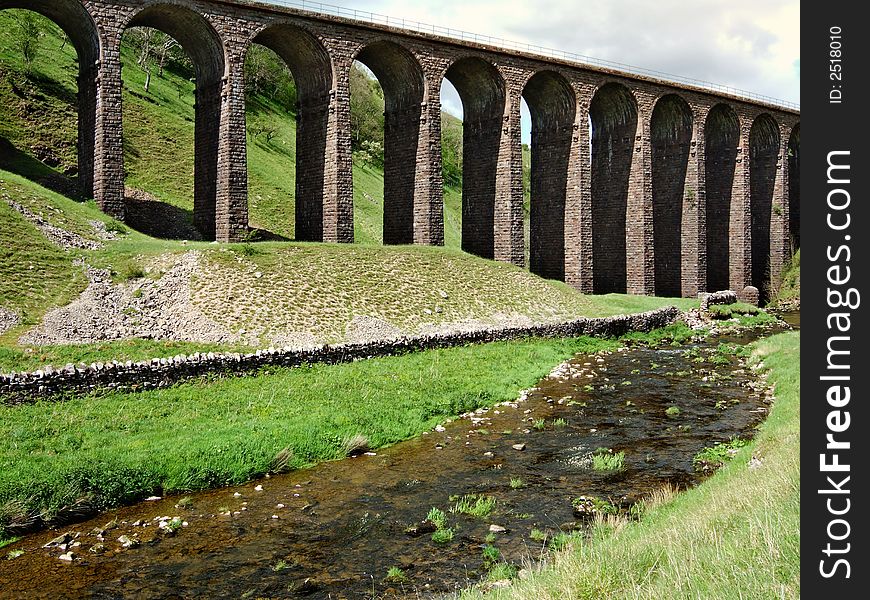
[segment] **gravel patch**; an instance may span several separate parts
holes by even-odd
[[[35,213],[24,206],[13,200],[6,198],[7,204],[35,226],[51,243],[65,250],[75,249],[96,250],[103,248],[103,244],[99,242],[87,239],[77,234],[52,225],[41,216]]]
[[[190,280],[198,265],[198,252],[188,252],[182,256],[157,280],[145,278],[121,284],[112,284],[109,271],[87,268],[89,285],[79,298],[67,306],[50,311],[39,326],[23,335],[19,340],[21,344],[38,345],[86,343],[133,338],[211,343],[255,343],[229,331],[205,316],[191,303]]]
[[[89,220],[88,222],[94,230],[96,234],[101,240],[108,241],[116,240],[118,237],[116,232],[107,230],[106,223],[98,220]]]
[[[405,334],[400,329],[389,323],[380,319],[368,316],[355,316],[348,324],[346,329],[345,338],[345,343],[365,343],[382,340],[397,339]]]
[[[5,332],[14,327],[20,323],[20,316],[16,313],[10,310],[0,307],[0,334]]]

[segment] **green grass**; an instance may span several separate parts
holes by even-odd
[[[737,453],[739,449],[747,445],[749,441],[739,438],[733,438],[727,442],[720,442],[710,447],[706,447],[695,455],[692,462],[696,470],[703,471],[708,471],[717,469],[733,458]]]
[[[447,527],[447,518],[446,513],[436,507],[432,507],[426,517],[426,519],[435,525],[436,529],[443,529]]]
[[[408,581],[408,578],[404,571],[401,568],[393,566],[388,569],[385,579],[386,582],[393,583],[403,583]]]
[[[770,373],[770,382],[776,386],[776,399],[770,414],[754,440],[739,450],[732,460],[701,485],[664,504],[647,508],[639,522],[628,522],[616,527],[602,525],[594,529],[591,540],[579,541],[528,580],[516,582],[511,589],[495,590],[485,597],[495,599],[564,599],[634,598],[639,599],[684,598],[800,598],[800,333],[780,334],[753,344],[755,360],[763,360]],[[467,600],[484,597],[481,591],[469,590],[460,596]],[[747,466],[752,456],[761,462],[752,469]]]
[[[625,453],[621,451],[614,454],[613,449],[599,449],[592,455],[592,466],[594,471],[622,471],[625,467]]]
[[[518,391],[532,385],[554,365],[574,353],[615,347],[615,341],[580,338],[569,340],[534,340],[437,350],[350,364],[275,370],[272,374],[181,385],[172,388],[138,393],[115,393],[16,407],[0,406],[0,507],[14,501],[24,502],[28,511],[54,511],[83,497],[100,510],[160,492],[164,494],[241,483],[267,472],[276,454],[288,447],[292,453],[291,468],[344,456],[343,441],[359,433],[375,448],[413,437],[451,416],[516,397]]]
[[[800,300],[800,248],[791,259],[791,261],[786,267],[783,274],[783,279],[773,304],[775,305]]]
[[[455,534],[454,529],[450,528],[442,528],[444,529],[439,529],[434,532],[431,537],[432,541],[437,544],[444,544],[449,542],[453,540]]]
[[[497,505],[497,501],[494,497],[476,494],[468,494],[455,499],[453,507],[450,509],[452,513],[459,514],[465,514],[480,519],[484,519],[490,515]]]
[[[52,244],[29,222],[5,202],[0,198],[0,298],[0,305],[19,313],[25,325],[33,325],[41,319],[47,307],[68,303],[86,287],[86,280],[81,269],[73,266],[70,255]],[[0,196],[8,196],[31,209],[31,203],[27,201],[36,186],[13,174],[0,171]],[[68,200],[45,190],[59,205],[74,204]]]

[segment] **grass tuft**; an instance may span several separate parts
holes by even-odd
[[[497,505],[497,501],[494,497],[475,494],[469,494],[456,498],[453,507],[450,509],[452,513],[459,514],[466,514],[476,518],[483,519],[489,516],[493,511]]]
[[[604,448],[600,448],[592,454],[592,466],[594,471],[603,471],[607,472],[612,471],[622,471],[625,467],[625,453],[621,451],[615,454],[612,449]]]

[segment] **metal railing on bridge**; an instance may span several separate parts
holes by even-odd
[[[584,65],[590,65],[692,86],[699,88],[796,110],[800,109],[800,104],[733,87],[608,60],[588,56],[551,48],[494,37],[377,13],[306,0],[250,0],[251,3],[268,4],[320,13],[403,29],[415,32],[437,35],[458,40],[477,43],[501,49],[520,51],[545,57],[560,59]]]

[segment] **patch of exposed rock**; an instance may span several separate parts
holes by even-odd
[[[6,199],[7,204],[35,226],[51,243],[65,250],[76,249],[97,250],[103,247],[102,243],[87,239],[78,234],[74,233],[53,225],[46,220],[40,215],[35,213],[26,207],[7,197]]]
[[[105,241],[109,241],[117,239],[117,235],[116,232],[107,230],[106,223],[98,220],[89,220],[88,222],[94,230],[96,234],[100,239]]]
[[[374,341],[395,339],[405,335],[400,329],[389,323],[380,319],[368,316],[356,316],[348,323],[345,334],[345,342],[352,343],[365,343]]]
[[[20,338],[20,343],[34,345],[85,343],[132,338],[137,338],[214,343],[249,343],[255,340],[245,340],[205,316],[191,301],[190,278],[197,268],[199,255],[195,251],[182,255],[159,279],[144,278],[125,283],[113,284],[108,271],[87,268],[89,285],[79,298],[67,306],[51,310],[38,327],[28,332]]]
[[[16,313],[10,310],[0,307],[0,334],[5,332],[14,327],[20,323],[20,316]]]

